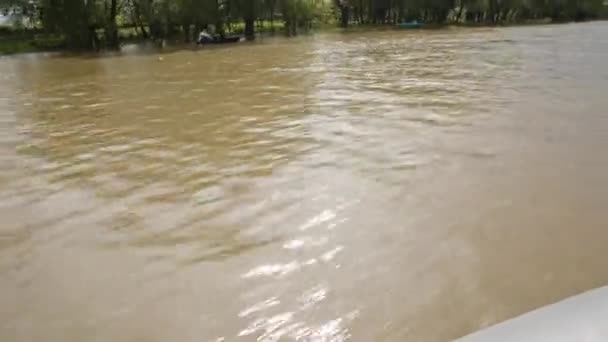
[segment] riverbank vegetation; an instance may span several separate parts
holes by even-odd
[[[604,0],[0,0],[0,12],[5,20],[9,20],[9,28],[0,29],[0,51],[13,52],[54,48],[83,49],[118,48],[121,42],[127,40],[160,40],[177,37],[187,42],[192,41],[203,28],[212,27],[218,33],[234,32],[253,40],[258,32],[283,32],[290,35],[324,25],[347,27],[358,25],[385,25],[414,21],[433,26],[449,24],[476,25],[491,25],[542,20],[556,22],[588,20],[606,17],[608,5]]]
[[[448,23],[477,25],[482,24],[493,25],[503,23],[517,23],[542,20],[548,20],[553,22],[578,21],[603,18],[606,13],[606,6],[603,0],[370,0],[334,0],[339,11],[341,24],[344,28],[354,21],[359,24],[396,23],[407,21],[413,21],[436,24],[444,24]]]

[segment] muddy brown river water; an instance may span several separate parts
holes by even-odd
[[[289,39],[271,39],[225,48],[152,54],[129,49],[121,55],[98,57],[27,55],[0,58],[0,341],[347,341],[446,341],[608,282],[608,22],[551,26],[327,34]]]

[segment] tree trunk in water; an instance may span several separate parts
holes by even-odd
[[[297,35],[297,18],[294,17],[293,21],[291,23],[290,35],[293,36]]]
[[[489,6],[486,20],[490,22],[491,23],[495,23],[496,20],[495,20],[497,8],[497,1],[495,0],[489,0]]]
[[[349,15],[349,7],[347,6],[342,6],[340,7],[341,15],[341,27],[346,28],[348,27]]]
[[[118,38],[118,33],[116,21],[117,11],[117,0],[111,0],[110,7],[109,21],[106,30],[106,41],[108,48],[114,49],[119,47]]]
[[[245,36],[247,40],[254,40],[255,38],[255,25],[254,27],[255,20],[252,18],[246,18],[245,21]]]
[[[143,39],[148,39],[149,36],[141,19],[141,12],[139,4],[137,1],[133,1],[134,13],[134,21],[136,25],[140,29],[142,36]]]
[[[191,33],[190,24],[184,24],[183,23],[182,28],[184,35],[184,42],[186,43],[190,42]]]
[[[96,28],[91,19],[93,11],[93,3],[91,2],[84,4],[84,9],[75,3],[77,1],[70,1],[69,6],[73,6],[74,12],[70,12],[69,19],[66,18],[68,22],[68,29],[65,33],[68,42],[68,46],[78,49],[87,49],[92,50],[97,48],[96,44],[97,40],[96,33]]]
[[[364,12],[364,2],[363,0],[359,0],[358,9],[358,19],[360,24],[364,24],[365,23]]]
[[[459,9],[457,16],[455,20],[456,23],[459,23],[463,12],[464,6],[464,0],[460,0]]]
[[[99,40],[97,35],[96,30],[94,26],[90,26],[89,29],[89,34],[88,34],[90,41],[88,48],[94,50],[94,51],[98,51],[99,49]]]
[[[139,23],[141,32],[142,34],[142,38],[147,40],[149,37],[149,35],[144,25],[143,26],[143,22],[140,21]]]

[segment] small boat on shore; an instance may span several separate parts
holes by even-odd
[[[422,23],[421,23],[417,21],[413,21],[409,22],[406,22],[397,24],[397,27],[403,29],[417,29],[422,27]]]
[[[198,45],[215,44],[237,43],[241,40],[241,36],[221,36],[217,35],[219,36],[214,36],[213,40],[199,38],[197,42]]]

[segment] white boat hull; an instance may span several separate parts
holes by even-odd
[[[541,308],[458,339],[456,342],[525,342],[529,341],[548,342],[608,342],[608,287],[602,287]]]

